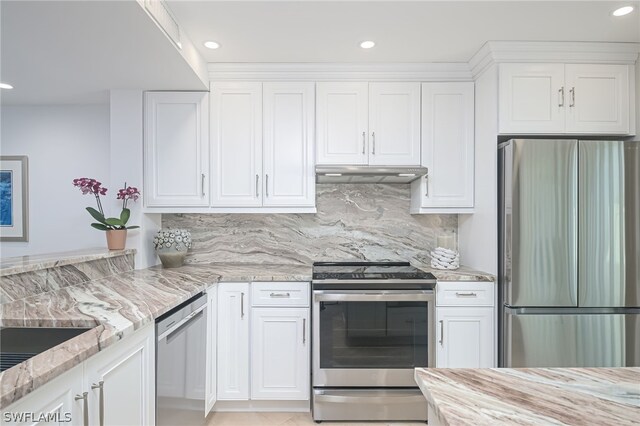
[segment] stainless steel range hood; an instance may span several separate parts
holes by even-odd
[[[428,169],[424,167],[410,166],[396,166],[390,167],[368,166],[316,166],[316,183],[391,183],[404,184],[409,183],[427,174]]]

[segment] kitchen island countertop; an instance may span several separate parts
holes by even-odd
[[[439,425],[551,425],[637,425],[640,420],[640,368],[631,367],[627,368],[534,368],[512,369],[415,369],[415,379],[429,403],[429,423]]]

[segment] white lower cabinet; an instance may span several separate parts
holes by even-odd
[[[219,283],[218,288],[218,296],[217,313],[218,317],[217,376],[217,400],[249,400],[249,293],[249,283]]]
[[[21,425],[45,424],[50,425],[151,425],[155,423],[155,405],[154,328],[151,324],[92,357],[3,410],[2,424]],[[21,414],[31,413],[36,417],[17,419]]]
[[[274,400],[278,399],[295,400],[305,400],[309,398],[309,308],[288,308],[269,307],[251,309],[251,400]]]
[[[85,362],[84,383],[84,389],[89,390],[89,424],[119,425],[150,424],[155,423],[155,356],[154,327],[151,325],[142,332],[136,333],[122,342],[90,358]]]
[[[2,425],[63,425],[82,426],[84,411],[83,400],[76,400],[75,396],[81,396],[83,392],[83,367],[80,365],[66,372],[13,404],[2,410],[2,417],[0,421]]]
[[[436,297],[436,367],[443,368],[490,368],[496,366],[496,329],[494,293],[494,282],[439,282]]]
[[[217,399],[217,311],[217,286],[212,286],[207,291],[207,302],[208,310],[206,340],[206,380],[206,398],[205,402],[206,406],[206,410],[205,414],[208,414],[212,409]]]
[[[310,336],[308,283],[286,282],[255,282],[253,283],[222,283],[218,285],[218,326],[217,377],[219,401],[280,400],[309,400],[310,354]]]
[[[464,307],[445,307],[437,309],[436,319],[438,328],[437,335],[436,366],[443,368],[476,368],[493,367],[494,346],[493,331],[493,308],[482,307],[478,308]]]

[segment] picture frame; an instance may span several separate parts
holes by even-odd
[[[5,241],[24,242],[28,241],[28,225],[29,220],[28,207],[29,203],[28,180],[28,156],[0,156],[0,241]]]

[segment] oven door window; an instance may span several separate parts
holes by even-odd
[[[319,304],[319,324],[320,340],[319,344],[320,360],[320,368],[334,368],[338,369],[353,368],[395,368],[402,369],[428,366],[428,302],[356,302],[326,301]]]

